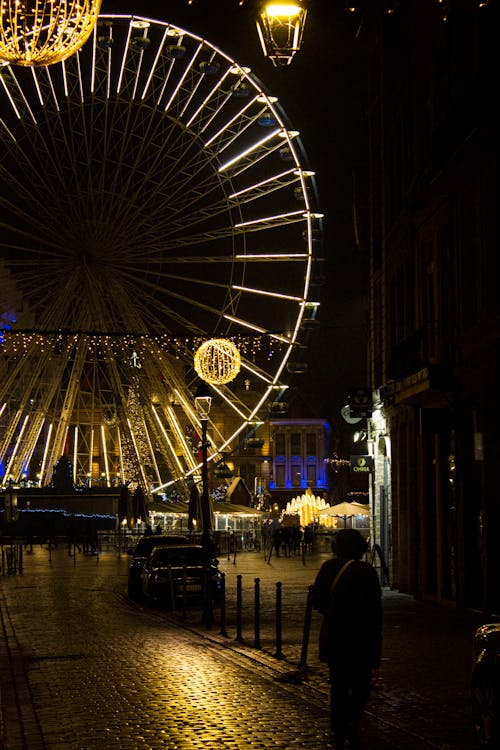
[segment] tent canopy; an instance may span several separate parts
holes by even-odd
[[[368,517],[370,514],[369,505],[366,505],[354,502],[351,503],[343,502],[319,511],[319,515],[330,516],[336,516],[345,518],[348,517],[363,516]]]

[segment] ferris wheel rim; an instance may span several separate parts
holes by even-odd
[[[172,315],[171,320],[185,325],[192,335],[210,336],[215,333],[225,335],[250,333],[255,336],[267,337],[281,347],[278,362],[267,369],[254,364],[251,359],[242,356],[242,370],[259,384],[258,396],[247,410],[241,414],[241,424],[221,445],[220,450],[224,449],[245,429],[245,425],[257,415],[281,383],[284,370],[293,353],[302,331],[302,323],[307,311],[314,254],[314,235],[322,217],[314,211],[308,185],[315,184],[303,163],[302,148],[298,134],[287,126],[281,107],[265,90],[249,69],[239,66],[230,56],[201,37],[171,23],[140,16],[105,14],[100,16],[99,24],[112,24],[117,20],[128,25],[127,50],[135,28],[143,34],[152,26],[161,28],[165,33],[169,30],[200,45],[204,50],[208,49],[215,59],[224,61],[227,66],[224,76],[237,75],[239,81],[252,89],[251,97],[254,104],[261,105],[275,120],[275,127],[248,147],[230,155],[232,144],[240,138],[240,133],[226,135],[230,127],[241,127],[242,132],[255,124],[257,115],[252,113],[253,121],[249,116],[245,121],[247,104],[240,106],[232,120],[226,119],[225,130],[214,130],[204,141],[206,149],[213,149],[219,138],[219,144],[224,133],[225,140],[217,153],[217,173],[212,183],[206,178],[206,185],[221,184],[227,201],[233,200],[228,213],[239,211],[240,221],[233,221],[227,231],[220,227],[206,231],[204,236],[193,234],[178,241],[180,219],[176,225],[171,214],[171,225],[165,232],[164,248],[170,240],[172,253],[169,257],[169,269],[165,269],[155,255],[146,250],[137,252],[133,262],[122,263],[121,282],[129,291],[135,276],[137,258],[148,259],[153,270],[148,278],[141,280],[141,290],[148,300],[153,301],[164,284],[170,281],[174,285],[169,293],[169,303],[159,300],[163,315]],[[243,245],[241,250],[233,250],[232,255],[209,256],[201,253],[190,256],[181,252],[186,246],[197,247],[206,243],[229,241],[229,235],[246,243],[248,238],[272,233],[282,228],[289,229],[293,225],[303,226],[304,247],[292,251],[256,252],[254,246]],[[302,287],[292,293],[274,288],[259,288],[251,282],[252,268],[276,267],[291,268],[293,263],[304,271]],[[290,306],[295,310],[289,330],[282,331],[262,325],[261,321],[251,319],[247,314],[238,312],[247,303],[247,309],[252,308],[248,300],[263,300],[262,304]],[[194,297],[193,290],[197,288],[217,293],[228,286],[228,282],[219,284],[214,276],[209,279],[211,267],[230,265],[239,272],[241,266],[250,279],[231,277],[230,288],[226,297],[225,309]],[[267,159],[270,154],[277,153],[281,140],[291,155],[291,166],[286,165],[257,183],[241,181],[242,176],[257,168],[258,161]],[[300,194],[301,208],[289,206],[289,210],[251,213],[250,209],[265,197],[271,200],[295,184]],[[50,101],[50,88],[41,78],[46,74],[52,88],[55,105],[47,121],[51,125],[62,118],[59,105],[65,100],[56,92],[56,73],[33,74],[39,99],[45,96]],[[196,308],[200,318],[219,315],[219,324],[207,331],[193,322],[172,308],[186,307],[189,303],[192,309]],[[12,97],[10,101],[13,111],[22,104],[14,96],[22,99],[16,73],[10,69],[13,82],[7,80],[7,71],[1,70],[0,74],[5,92]],[[34,272],[39,270],[34,257],[32,262],[22,261],[9,263],[14,275],[19,268],[24,268],[24,279],[30,290],[34,288]],[[201,139],[200,133],[192,129],[211,99],[207,98],[201,107],[194,107],[185,124],[185,130],[190,132],[194,141]],[[16,136],[6,120],[1,120],[2,144],[8,143],[11,150],[17,150]],[[31,117],[34,130],[39,126],[35,113],[30,111],[29,102],[25,102],[27,122],[23,138],[30,129]],[[191,215],[201,224],[205,216],[196,205],[187,208],[179,202],[178,213],[191,209]],[[149,311],[135,320],[143,324],[142,334],[152,334],[148,329],[153,316]],[[232,402],[231,388],[223,387],[218,395],[237,410],[236,401]],[[90,40],[96,55],[101,26],[97,25]],[[91,331],[88,315],[77,329],[82,333]],[[45,257],[57,256],[58,248],[48,242]],[[64,79],[69,78],[70,63],[62,63],[57,65],[64,73]],[[142,93],[143,97],[154,76],[152,66]],[[46,324],[47,331],[51,320],[57,321],[57,305],[53,303],[52,316]],[[190,270],[198,265],[204,272],[197,279]],[[176,290],[175,284],[189,283],[189,291]],[[122,85],[128,86],[130,82],[120,77],[117,91],[122,91]],[[117,304],[125,307],[125,296],[117,293]],[[95,94],[81,108],[94,106]],[[93,303],[97,310],[100,303],[98,292]],[[92,86],[100,84],[92,71]],[[190,104],[187,96],[183,112],[188,112]],[[224,212],[223,199],[217,211]],[[124,64],[124,77],[129,72]],[[188,270],[181,273],[175,267]],[[157,56],[151,65],[157,65]],[[138,89],[134,88],[133,101]],[[227,186],[235,187],[231,193]],[[102,335],[113,332],[103,330]],[[109,88],[106,99],[110,101]],[[225,176],[231,172],[230,180]],[[273,150],[268,149],[271,142]],[[3,166],[0,161],[0,172]]]

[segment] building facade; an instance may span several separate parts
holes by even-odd
[[[497,45],[499,10],[497,2],[410,0],[404,3],[377,3],[366,13],[359,40],[366,54],[368,171],[363,176],[367,187],[365,234],[370,257],[370,380],[390,443],[390,461],[384,460],[384,471],[390,470],[390,498],[386,492],[387,540],[393,585],[402,591],[493,613],[500,613],[500,594],[495,577],[500,561],[497,533],[500,508],[496,470],[500,460],[500,296],[498,292],[499,184],[497,92],[499,65]],[[374,515],[381,517],[381,499],[375,492]]]
[[[281,501],[282,503],[309,488],[317,495],[328,490],[328,478],[326,462],[329,442],[330,426],[324,419],[271,419],[269,425],[271,441],[271,453],[272,461],[268,487],[270,494]]]

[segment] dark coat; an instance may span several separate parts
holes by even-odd
[[[377,573],[371,564],[355,559],[342,574],[332,592],[331,587],[335,577],[347,560],[339,557],[334,557],[323,564],[317,575],[313,589],[313,606],[324,615],[320,631],[320,660],[331,663],[357,662],[373,669],[379,668],[380,664],[382,639],[382,620],[381,589]]]

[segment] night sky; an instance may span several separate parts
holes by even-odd
[[[355,38],[356,27],[353,19],[345,13],[343,2],[314,0],[310,4],[303,47],[290,66],[278,70],[262,55],[254,23],[254,7],[248,3],[239,8],[237,0],[201,0],[189,7],[186,0],[166,2],[147,0],[140,3],[129,0],[103,0],[102,13],[130,13],[172,22],[205,38],[235,59],[239,64],[250,67],[269,93],[278,97],[294,128],[298,129],[311,166],[316,172],[320,209],[324,214],[324,286],[312,289],[310,297],[320,299],[319,326],[311,335],[306,361],[309,365],[308,374],[292,376],[288,416],[327,418],[334,427],[334,435],[343,432],[348,440],[353,428],[346,425],[339,411],[346,402],[349,389],[366,382],[366,358],[368,249],[363,237],[358,248],[353,225],[353,170],[364,163],[362,130],[363,114],[360,98],[363,81],[362,53]],[[366,210],[361,203],[357,212]]]

